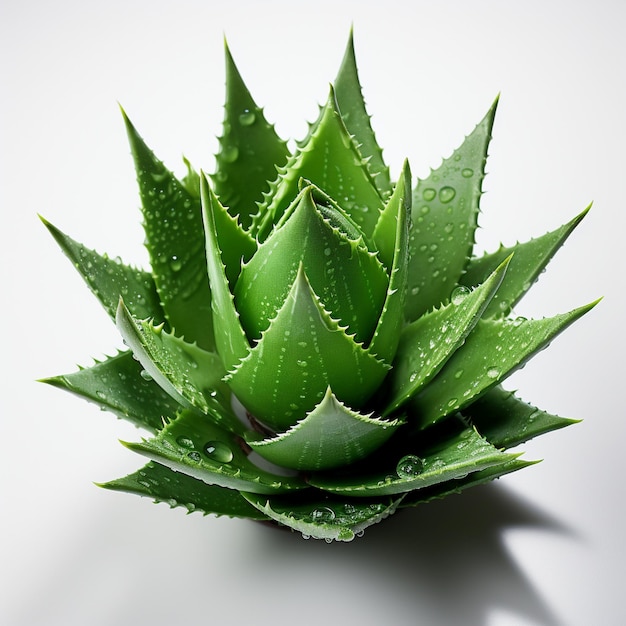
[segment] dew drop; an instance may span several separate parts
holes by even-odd
[[[176,440],[177,442],[180,446],[190,449],[193,449],[194,447],[193,441],[188,437],[180,435]]]
[[[249,126],[253,125],[256,119],[256,116],[254,112],[246,109],[244,112],[239,115],[239,123],[243,126]]]
[[[474,172],[471,168],[464,168],[461,173],[464,178],[469,178],[473,176]]]
[[[239,149],[235,146],[225,146],[221,154],[222,159],[228,163],[232,163],[236,161],[239,155]]]
[[[296,362],[299,367],[306,368],[308,364],[307,365],[307,361],[303,360],[297,360]]]
[[[96,395],[99,399],[104,400],[106,397],[105,393],[99,390],[97,392],[96,390]]]
[[[490,378],[495,379],[499,377],[500,376],[500,372],[498,368],[494,367],[490,367],[487,372],[487,376]]]
[[[144,370],[142,370],[140,374],[141,376],[144,380],[149,381],[153,380],[152,377],[148,371]]]
[[[224,463],[230,462],[233,458],[233,452],[227,445],[219,441],[209,441],[204,446],[203,450],[206,456],[213,460]]]
[[[405,455],[398,463],[396,467],[396,473],[401,478],[409,479],[419,475],[423,469],[424,463],[423,459],[415,455]]]
[[[459,369],[455,372],[454,376],[456,380],[457,379],[461,378],[464,372],[464,370],[463,369]]]
[[[449,186],[443,186],[439,191],[439,198],[442,203],[448,203],[455,197],[456,193],[455,189]]]
[[[464,286],[459,286],[454,289],[451,295],[451,302],[455,305],[460,305],[467,297],[470,293],[470,289]]]
[[[175,255],[171,257],[170,263],[170,267],[173,272],[177,272],[181,270],[182,268],[182,261]]]
[[[334,511],[327,507],[320,507],[313,510],[311,514],[311,517],[314,522],[318,522],[322,523],[327,522],[331,522],[335,519],[336,515]]]
[[[196,451],[192,451],[187,454],[187,458],[195,462],[200,462],[201,458],[200,454]]]
[[[428,201],[432,201],[436,196],[436,190],[432,188],[428,188],[424,190],[423,195],[424,200]]]

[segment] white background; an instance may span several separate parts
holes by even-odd
[[[0,8],[0,62],[2,69],[0,161],[2,343],[0,623],[8,625],[211,624],[507,625],[617,626],[625,623],[624,456],[624,249],[626,157],[626,3],[617,1],[326,1],[58,1],[4,0]],[[116,441],[139,439],[139,431],[77,399],[33,380],[70,371],[122,346],[115,329],[36,217],[37,211],[84,244],[140,265],[146,262],[134,174],[117,101],[121,103],[150,145],[178,173],[182,154],[210,172],[222,118],[224,33],[247,84],[283,137],[302,138],[334,78],[352,22],[364,92],[377,134],[394,175],[408,156],[415,174],[423,176],[455,148],[501,92],[483,197],[479,246],[489,248],[536,236],[569,220],[593,200],[593,209],[516,312],[525,316],[553,315],[605,295],[604,300],[510,382],[527,401],[585,422],[526,444],[526,458],[545,458],[544,462],[485,487],[396,516],[347,546],[310,541],[249,522],[191,515],[135,497],[100,490],[91,483],[124,475],[144,463]]]

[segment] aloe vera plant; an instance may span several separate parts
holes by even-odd
[[[250,94],[226,48],[226,106],[215,173],[209,177],[187,164],[188,174],[180,180],[156,158],[124,113],[140,191],[150,270],[137,269],[87,248],[44,220],[47,227],[117,325],[128,349],[76,372],[46,379],[147,430],[146,439],[124,445],[150,460],[134,474],[103,484],[106,488],[134,493],[193,511],[275,522],[315,538],[348,540],[400,508],[412,507],[531,465],[509,449],[533,437],[573,423],[527,404],[500,384],[595,303],[553,317],[534,320],[515,317],[512,310],[585,214],[538,238],[479,257],[472,254],[486,157],[497,102],[455,152],[425,179],[413,182],[406,162],[396,183],[392,182],[366,112],[351,37],[340,70],[317,120],[292,154]]]

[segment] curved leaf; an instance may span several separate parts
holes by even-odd
[[[407,454],[397,453],[390,453],[376,464],[368,462],[345,472],[337,471],[332,474],[319,474],[309,478],[309,483],[313,486],[329,492],[351,496],[366,497],[399,494],[421,489],[440,483],[464,478],[470,473],[513,460],[517,455],[506,454],[498,450],[478,434],[475,430],[457,422],[447,436],[436,438],[434,442],[421,442],[417,439],[409,439],[406,444]]]
[[[69,391],[94,403],[104,410],[110,411],[119,417],[154,432],[161,429],[165,421],[173,418],[180,407],[178,403],[152,380],[145,379],[141,374],[143,368],[133,357],[131,352],[122,352],[101,362],[96,362],[93,366],[80,369],[73,373],[52,377],[40,381]]]
[[[200,480],[176,471],[155,462],[150,462],[141,469],[125,477],[99,484],[101,487],[111,490],[124,492],[152,498],[156,502],[165,502],[172,508],[178,506],[186,508],[189,513],[198,512],[220,516],[265,520],[270,519],[248,503],[238,491],[214,485],[209,485]]]
[[[482,282],[489,273],[505,258],[513,254],[505,279],[485,312],[486,317],[500,317],[508,315],[516,304],[530,288],[551,259],[576,227],[589,211],[590,206],[568,223],[555,230],[535,239],[509,247],[501,246],[499,250],[493,253],[471,258],[464,274],[459,281],[461,285],[473,286]]]
[[[428,384],[454,352],[460,347],[477,322],[501,283],[506,272],[509,259],[505,260],[484,283],[473,291],[459,291],[450,304],[427,314],[405,327],[400,340],[400,344],[389,379],[391,396],[383,415],[389,415]]]
[[[421,427],[434,423],[466,406],[483,393],[498,384],[516,370],[523,366],[534,354],[546,347],[551,340],[594,306],[595,302],[566,313],[549,318],[534,320],[480,320],[467,338],[463,346],[456,351],[438,374],[422,392],[413,398],[411,404],[416,413]]]
[[[44,224],[110,316],[114,321],[120,297],[124,299],[133,315],[142,319],[151,317],[161,321],[165,319],[152,275],[145,271],[128,266],[117,260],[89,249],[68,236],[42,217],[40,218]]]
[[[263,457],[278,465],[299,470],[312,470],[317,471],[350,464],[365,457],[378,448],[392,435],[403,422],[396,420],[386,421],[363,415],[350,409],[337,399],[329,388],[321,402],[300,422],[287,431],[269,439],[257,440],[247,437],[248,444]]]
[[[485,438],[498,448],[511,448],[542,434],[579,422],[579,420],[565,418],[550,414],[520,399],[513,393],[496,386],[490,389],[473,403],[463,409],[463,416],[469,420]]]
[[[156,381],[160,387],[186,408],[194,407],[205,413],[210,413],[217,423],[235,432],[242,433],[243,427],[230,408],[230,390],[221,382],[225,372],[223,364],[217,354],[203,350],[196,345],[188,343],[146,320],[140,321],[133,318],[121,301],[117,317],[118,327],[126,343],[144,368],[146,373]]]
[[[219,213],[219,202],[208,184],[206,177],[202,174],[201,181],[201,196],[203,211],[207,266],[212,293],[213,322],[215,329],[215,341],[218,352],[227,370],[249,353],[250,346],[240,322],[238,313],[234,304],[234,299],[229,287],[228,276],[222,257],[222,252],[219,242],[215,215]]]
[[[242,441],[237,435],[220,427],[201,414],[188,410],[183,410],[177,418],[166,426],[155,438],[137,443],[122,442],[126,447],[163,465],[209,484],[246,492],[270,494],[305,488],[306,484],[298,477],[279,476],[262,469],[251,462],[242,448]]]
[[[243,496],[262,513],[280,524],[299,532],[306,538],[324,539],[328,542],[337,541],[351,541],[356,536],[361,536],[366,528],[384,519],[394,513],[403,498],[380,498],[375,500],[361,501],[356,500],[348,502],[321,497],[303,500],[296,497],[273,496],[269,498],[255,494],[243,494]]]

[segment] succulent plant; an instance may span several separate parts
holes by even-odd
[[[486,482],[532,464],[508,450],[532,437],[573,423],[527,404],[500,384],[595,303],[547,319],[516,318],[513,309],[587,211],[546,235],[480,256],[472,255],[484,168],[497,102],[453,154],[414,187],[407,163],[394,185],[366,113],[351,37],[337,77],[306,138],[291,152],[249,93],[226,46],[226,106],[215,173],[209,177],[187,164],[187,174],[180,180],[156,158],[123,112],[138,179],[151,270],[137,269],[83,246],[44,220],[47,227],[117,325],[128,349],[71,374],[44,379],[150,431],[144,440],[123,444],[150,460],[138,472],[102,485],[204,513],[270,521],[315,538],[348,540],[400,508],[409,507]]]

